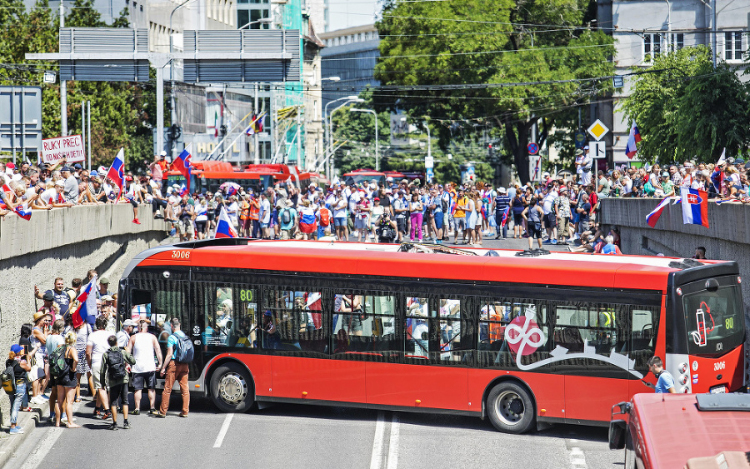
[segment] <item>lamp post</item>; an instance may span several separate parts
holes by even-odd
[[[428,136],[427,147],[427,156],[425,159],[425,182],[432,182],[432,176],[428,177],[428,170],[432,170],[433,162],[431,152],[431,135],[429,127],[426,121],[422,123],[427,131]]]
[[[374,116],[375,122],[375,147],[376,163],[375,170],[380,172],[379,165],[379,140],[378,121],[377,114],[374,110],[366,109],[354,108],[350,108],[349,111],[352,112],[357,112],[370,113]]]

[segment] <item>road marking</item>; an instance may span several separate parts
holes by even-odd
[[[383,455],[383,443],[385,427],[384,413],[381,410],[378,415],[373,443],[373,447],[371,459],[370,469],[380,469]]]
[[[398,462],[398,443],[400,431],[399,428],[399,420],[398,416],[394,413],[392,420],[390,437],[389,442],[387,465],[387,469],[396,469]]]
[[[45,458],[63,432],[61,427],[52,427],[48,429],[47,434],[43,437],[36,447],[34,451],[30,453],[22,466],[22,469],[36,469]],[[39,431],[39,429],[35,429],[35,431]]]
[[[220,448],[222,444],[234,415],[235,414],[231,413],[226,416],[224,421],[217,437],[213,446],[213,448]]]
[[[574,469],[586,469],[587,467],[585,456],[582,450],[578,447],[571,447],[569,458],[570,456],[571,467]]]

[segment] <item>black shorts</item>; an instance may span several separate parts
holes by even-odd
[[[544,218],[544,223],[545,227],[551,229],[556,227],[556,216],[554,212],[550,212],[550,213],[545,215]]]
[[[513,218],[515,227],[516,226],[523,226],[523,218],[522,213],[513,213]]]
[[[404,217],[397,217],[396,219],[397,227],[398,231],[402,233],[407,233],[407,227],[406,218]]]
[[[201,233],[205,232],[207,221],[196,221],[195,224],[196,224],[196,228],[199,233]]]
[[[155,389],[156,381],[156,371],[151,372],[139,373],[134,374],[132,380],[133,386],[135,390],[151,389]]]
[[[538,225],[533,222],[530,221],[528,224],[528,234],[530,238],[534,238],[541,239],[542,237],[542,231],[541,226]]]
[[[215,212],[211,211],[207,211],[208,222],[209,221],[213,221],[216,219],[216,215]]]
[[[109,397],[110,407],[115,406],[119,408],[128,405],[128,383],[124,383],[116,386],[111,386],[109,389]]]

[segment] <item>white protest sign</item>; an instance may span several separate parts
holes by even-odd
[[[46,163],[56,163],[66,157],[68,163],[84,162],[85,158],[84,145],[81,135],[72,135],[72,136],[53,138],[43,140],[43,161]]]

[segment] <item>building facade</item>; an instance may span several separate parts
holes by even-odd
[[[367,25],[323,33],[319,35],[325,46],[321,53],[323,79],[337,77],[338,81],[324,81],[323,96],[323,106],[333,100],[343,97],[358,94],[368,86],[376,87],[380,84],[374,77],[374,70],[379,54],[380,39],[375,24]]]
[[[625,75],[635,70],[646,69],[652,65],[654,56],[687,47],[701,45],[713,48],[715,43],[717,59],[738,66],[737,73],[741,75],[745,68],[741,66],[747,56],[750,25],[750,1],[738,2],[734,0],[715,0],[716,14],[715,29],[712,2],[697,0],[605,0],[598,2],[598,25],[605,31],[610,31],[614,37],[616,50],[615,62],[616,74]],[[620,108],[621,100],[630,95],[634,81],[632,76],[625,76],[623,87],[615,90],[613,102],[592,105],[591,113],[592,119],[600,118],[611,131],[605,138],[608,153],[613,155],[615,165],[630,162],[625,153],[630,126]]]

